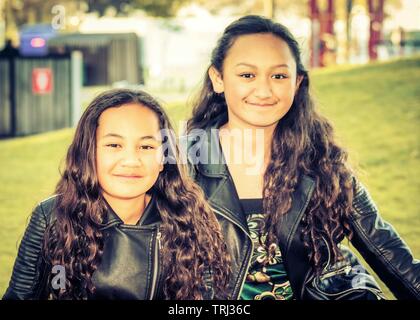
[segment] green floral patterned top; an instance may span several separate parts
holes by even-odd
[[[265,299],[278,300],[292,300],[293,294],[283,262],[280,250],[277,244],[273,243],[268,246],[265,245],[266,235],[262,233],[264,222],[264,217],[262,203],[262,199],[241,199],[241,203],[247,218],[249,230],[254,246],[254,250],[247,276],[241,293],[240,298],[244,300],[261,300]]]

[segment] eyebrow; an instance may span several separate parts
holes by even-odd
[[[114,133],[109,133],[105,135],[102,138],[112,137],[121,138],[123,139],[124,137],[118,134]],[[143,136],[138,139],[141,140],[147,140],[151,139],[156,141],[158,142],[160,141],[155,138],[155,137],[151,135],[146,135],[148,136]]]
[[[255,65],[243,62],[236,64],[236,67],[241,66],[245,66],[255,68],[257,67]],[[283,67],[289,68],[289,65],[285,64],[278,64],[280,65],[275,65],[270,68],[274,68],[272,69],[276,68]]]

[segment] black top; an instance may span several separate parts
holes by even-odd
[[[244,212],[247,216],[251,214],[259,213],[263,213],[263,199],[261,198],[255,198],[253,199],[240,199],[240,201],[242,208]]]

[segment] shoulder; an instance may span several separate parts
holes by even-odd
[[[58,199],[59,195],[55,194],[41,201],[35,208],[32,215],[32,219],[40,219],[44,220],[47,225],[51,220],[53,214],[54,208]]]
[[[354,192],[353,201],[352,205],[354,210],[353,214],[360,215],[364,215],[377,214],[378,209],[369,192],[366,186],[360,181],[357,178],[353,177],[353,188]]]

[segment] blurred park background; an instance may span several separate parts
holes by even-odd
[[[7,287],[17,250],[32,209],[38,202],[52,194],[68,146],[81,113],[95,95],[108,88],[126,87],[143,89],[153,94],[162,101],[176,127],[190,115],[192,98],[198,89],[217,38],[229,23],[245,14],[265,15],[287,26],[300,42],[305,63],[310,70],[314,94],[321,112],[333,121],[338,139],[348,149],[352,163],[358,168],[361,181],[367,186],[383,217],[393,225],[408,244],[416,257],[420,257],[420,180],[420,143],[419,139],[420,109],[420,0],[245,0],[241,1],[227,0],[121,0],[78,1],[26,0],[0,0],[0,297]],[[387,297],[394,298],[388,289],[384,286]]]

